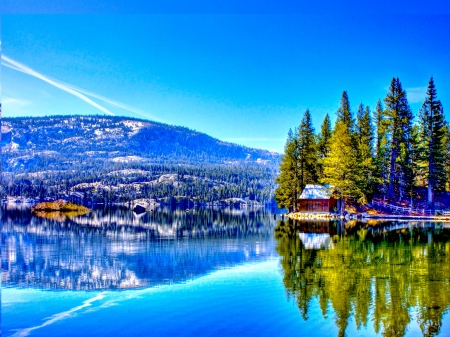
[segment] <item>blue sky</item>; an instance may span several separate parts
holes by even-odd
[[[188,127],[221,139],[249,146],[282,152],[288,129],[297,127],[306,108],[310,109],[317,130],[326,113],[334,120],[342,91],[347,90],[354,113],[360,102],[374,108],[379,97],[383,100],[392,77],[399,77],[407,92],[412,111],[416,113],[422,103],[430,76],[434,76],[438,95],[446,108],[450,101],[450,48],[448,44],[450,36],[450,11],[443,7],[430,8],[408,7],[405,14],[395,8],[380,14],[339,7],[318,14],[308,7],[292,10],[290,14],[268,10],[263,14],[249,14],[246,8],[235,10],[244,14],[198,14],[127,14],[121,3],[106,11],[119,14],[61,15],[15,14],[27,12],[13,9],[7,0],[2,17],[2,94],[3,116],[38,116],[56,114],[89,114],[106,113],[144,118]],[[60,13],[53,8],[48,13]]]

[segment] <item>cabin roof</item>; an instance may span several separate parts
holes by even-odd
[[[331,185],[321,185],[307,184],[302,192],[300,196],[300,199],[305,199],[309,200],[318,199],[330,199],[335,189],[335,187]]]

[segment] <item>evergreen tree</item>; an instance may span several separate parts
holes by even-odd
[[[315,140],[315,131],[312,123],[311,114],[307,108],[303,117],[298,131],[297,138],[298,167],[299,185],[298,187],[301,192],[307,184],[316,183],[318,179],[317,162],[317,146]]]
[[[427,182],[428,188],[428,203],[434,203],[434,190],[444,190],[446,184],[447,178],[445,170],[445,154],[446,150],[445,145],[446,123],[444,117],[443,108],[441,103],[437,98],[436,90],[432,76],[427,89],[427,96],[419,112],[419,120],[421,135],[421,141],[424,145],[422,158],[426,161],[427,169],[424,173],[424,178]]]
[[[450,126],[447,124],[444,141],[445,147],[445,155],[444,157],[445,169],[447,177],[447,183],[450,182]],[[448,186],[447,189],[448,191]]]
[[[326,114],[326,115],[321,126],[321,131],[319,136],[318,147],[319,156],[322,158],[326,157],[328,153],[330,148],[330,144],[329,143],[332,135],[331,122],[328,114]]]
[[[411,203],[413,197],[415,176],[414,175],[413,149],[412,128],[412,121],[408,128],[407,139],[401,144],[400,159],[401,171],[399,182],[399,200],[403,199],[406,193],[410,197]],[[404,128],[407,129],[407,127]]]
[[[358,169],[358,179],[357,184],[361,193],[361,203],[367,203],[367,197],[373,194],[374,181],[373,174],[374,169],[373,148],[373,144],[374,134],[372,125],[370,108],[365,106],[361,103],[358,109],[357,117],[356,130]]]
[[[361,128],[362,130],[362,119],[363,121],[365,107],[364,106],[361,102],[358,107],[356,118],[355,133],[356,138],[358,143],[360,142],[361,135],[362,133]]]
[[[345,90],[341,97],[340,106],[337,111],[337,117],[335,126],[330,141],[330,149],[328,154],[323,161],[323,176],[321,180],[322,183],[334,185],[340,192],[343,197],[360,197],[361,194],[357,184],[357,165],[358,155],[354,131],[354,122],[350,107],[348,96]]]
[[[412,144],[412,154],[413,168],[414,184],[417,186],[425,186],[425,181],[423,176],[426,169],[426,162],[424,159],[425,148],[423,142],[422,144],[420,130],[418,125],[414,125],[412,129],[412,134],[411,138]]]
[[[280,208],[286,208],[290,210],[295,207],[298,191],[295,187],[298,185],[297,166],[297,143],[292,131],[290,128],[285,146],[285,151],[280,163],[280,173],[276,180],[278,187],[275,191],[275,198]]]
[[[318,148],[318,159],[319,175],[322,179],[323,175],[323,161],[325,157],[329,154],[330,150],[330,141],[332,134],[331,123],[328,113],[326,115],[321,126],[321,131],[318,137],[318,142],[317,140]]]
[[[290,129],[285,147],[285,153],[281,160],[280,169],[280,173],[276,181],[279,186],[275,192],[275,197],[280,207],[297,209],[298,198],[306,184],[316,183],[318,178],[317,161],[317,147],[315,139],[314,128],[312,124],[310,110],[306,110],[299,127],[294,135]]]
[[[349,197],[360,196],[360,192],[356,183],[357,179],[356,165],[357,161],[357,154],[354,145],[354,141],[352,136],[349,132],[347,126],[343,120],[339,120],[336,124],[330,140],[330,151],[328,156],[324,158],[323,172],[324,176],[320,181],[325,184],[330,184],[336,187],[344,197]]]
[[[401,84],[398,78],[393,78],[390,85],[389,91],[384,100],[386,107],[385,111],[387,124],[387,131],[390,138],[390,152],[389,175],[388,197],[394,198],[396,190],[398,191],[399,197],[403,197],[404,192],[411,193],[413,184],[411,148],[412,113],[407,100],[406,93]]]
[[[378,100],[375,111],[375,130],[376,134],[374,168],[374,177],[381,193],[387,193],[387,187],[389,172],[389,142],[387,134],[387,123],[384,111],[382,105],[381,100]]]
[[[337,111],[337,117],[336,124],[341,121],[346,125],[347,129],[350,134],[353,132],[354,122],[352,114],[350,109],[350,105],[348,95],[346,91],[343,91],[340,102],[340,106]]]

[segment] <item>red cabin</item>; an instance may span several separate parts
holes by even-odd
[[[299,212],[316,213],[338,213],[340,209],[340,201],[334,198],[333,195],[335,191],[335,187],[330,185],[319,185],[307,184],[299,198]]]

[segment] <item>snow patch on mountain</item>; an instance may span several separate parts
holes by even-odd
[[[110,137],[116,138],[120,138],[124,136],[124,133],[122,128],[100,128],[102,129],[98,129],[94,130],[94,134],[98,137],[96,138],[112,138]]]
[[[6,122],[2,122],[1,131],[1,133],[6,133],[11,132],[12,128],[10,123]]]
[[[126,120],[122,122],[124,126],[125,126],[131,129],[132,131],[128,133],[128,136],[131,137],[136,134],[144,127],[148,127],[150,124],[145,122],[129,120]]]
[[[113,171],[107,174],[107,176],[118,176],[135,175],[144,175],[148,173],[148,172],[143,170],[137,169],[125,169],[121,170]]]
[[[259,157],[256,161],[256,163],[260,164],[265,165],[270,162],[268,161],[270,160],[264,160],[260,158]]]
[[[116,157],[111,159],[111,161],[118,163],[124,163],[137,162],[141,162],[146,161],[146,159],[142,157],[138,156],[124,156],[120,157]]]

